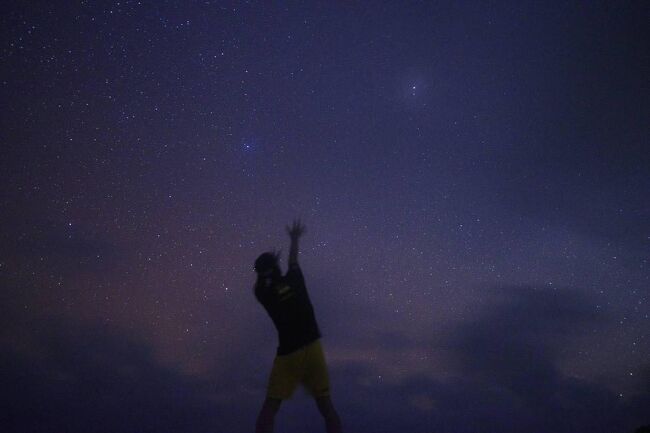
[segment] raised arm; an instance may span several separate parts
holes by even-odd
[[[289,267],[297,265],[298,263],[299,238],[304,234],[305,230],[305,226],[301,224],[300,220],[297,219],[293,221],[292,227],[288,226],[286,228],[291,240],[288,263]]]

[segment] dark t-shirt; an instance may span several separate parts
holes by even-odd
[[[270,279],[262,280],[255,288],[255,295],[257,299],[265,308],[272,320],[278,332],[279,340],[279,346],[277,350],[277,355],[286,355],[312,342],[321,337],[315,317],[312,305],[309,298],[302,273],[298,265],[291,265],[286,275],[274,283]]]

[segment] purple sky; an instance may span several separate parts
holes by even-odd
[[[650,407],[650,206],[648,6],[642,2],[227,2],[34,2],[1,6],[0,95],[2,102],[0,176],[0,382],[3,387],[0,420],[12,432],[252,432],[278,341],[272,323],[253,296],[253,261],[263,251],[289,247],[284,225],[299,216],[307,226],[299,257],[323,336],[335,403],[348,433],[629,432],[650,421],[643,407]],[[299,392],[279,413],[277,432],[321,431],[318,412],[307,396]]]

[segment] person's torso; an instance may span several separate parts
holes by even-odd
[[[289,270],[286,276],[274,282],[268,280],[256,287],[255,294],[258,300],[265,308],[272,320],[278,332],[279,340],[278,355],[288,354],[319,338],[320,334],[315,318],[313,307],[309,298],[303,278],[299,270]]]

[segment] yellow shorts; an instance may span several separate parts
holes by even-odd
[[[277,356],[274,361],[268,384],[267,397],[284,400],[290,398],[298,384],[302,384],[314,398],[329,396],[329,379],[325,359],[320,340],[317,340],[287,355]]]

